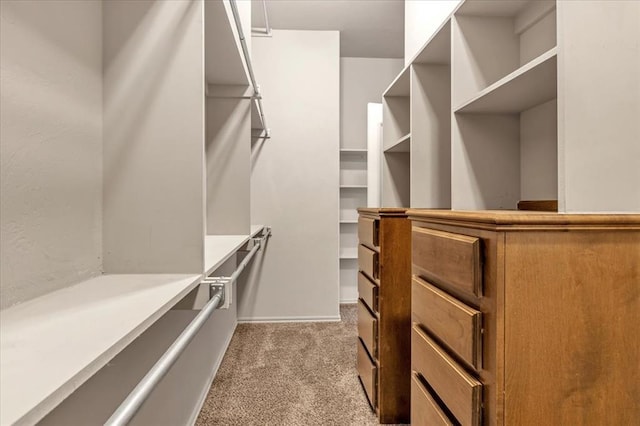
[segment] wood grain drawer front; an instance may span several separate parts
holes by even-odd
[[[418,227],[413,227],[412,238],[412,261],[415,267],[425,272],[428,276],[436,281],[446,283],[463,291],[479,297],[482,293],[482,271],[480,257],[481,242],[479,238]]]
[[[358,374],[365,390],[366,395],[372,407],[376,408],[377,400],[377,368],[370,358],[361,340],[358,338],[357,351],[357,368]]]
[[[365,302],[372,311],[378,312],[378,287],[362,273],[358,273],[358,293],[359,297]]]
[[[358,236],[360,244],[363,244],[371,248],[379,247],[378,232],[379,220],[364,217],[360,217],[358,221]]]
[[[411,425],[416,426],[437,426],[441,425],[452,426],[456,424],[451,421],[447,415],[433,398],[428,390],[422,384],[419,377],[414,373],[412,373],[411,394]]]
[[[418,373],[423,376],[456,419],[463,425],[479,425],[481,421],[481,391],[482,387],[481,383],[466,372],[430,338],[414,324],[412,331],[412,368]]]
[[[482,339],[481,330],[482,326],[481,313],[420,278],[413,276],[411,300],[413,320],[432,332],[436,336],[446,345],[466,362],[477,370],[482,368]]]
[[[362,245],[358,245],[358,254],[359,264],[360,270],[367,274],[371,279],[377,280],[379,276],[378,273],[378,253]]]
[[[362,300],[358,300],[358,334],[366,346],[367,349],[372,357],[377,357],[377,320],[370,312]]]

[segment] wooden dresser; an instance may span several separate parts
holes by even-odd
[[[358,314],[357,370],[366,395],[381,423],[408,423],[410,415],[410,375],[411,303],[410,299],[411,287],[411,224],[406,215],[406,209],[381,208],[377,209],[359,209],[358,235],[359,239]]]
[[[422,210],[408,210],[412,224],[412,363],[411,424],[416,425],[623,425],[638,424],[640,417],[640,215],[576,215],[535,212],[474,212]]]

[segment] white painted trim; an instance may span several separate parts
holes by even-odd
[[[232,332],[229,335],[224,343],[224,350],[220,354],[214,365],[209,378],[207,382],[207,386],[204,387],[201,395],[196,405],[196,409],[193,411],[188,423],[189,425],[194,426],[208,396],[210,389],[228,349],[231,341],[235,333],[237,326],[238,322],[236,322],[236,327],[234,327]]]
[[[356,304],[358,300],[357,296],[356,298],[340,299],[340,304]]]
[[[340,322],[342,317],[338,316],[299,317],[256,317],[238,318],[238,324],[251,323],[286,323],[309,322]]]

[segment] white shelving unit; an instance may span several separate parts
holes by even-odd
[[[555,1],[527,1],[502,5],[492,2],[483,8],[466,1],[453,15],[452,96],[454,104],[452,143],[452,209],[516,209],[519,200],[558,200],[557,155],[557,31]]]
[[[367,150],[359,148],[351,149],[342,148],[340,152],[340,258],[340,277],[341,289],[349,287],[355,288],[355,282],[357,274],[357,222],[357,208],[367,206]],[[342,302],[355,302],[347,296],[341,295]]]
[[[190,8],[182,2],[166,2],[157,5],[162,19],[145,19],[148,5],[134,2],[105,2],[102,36],[106,71],[101,92],[104,99],[102,153],[105,167],[100,184],[104,193],[101,216],[81,219],[102,224],[102,262],[95,274],[104,274],[72,285],[74,277],[69,275],[69,286],[1,310],[0,424],[32,424],[40,421],[55,407],[62,408],[73,392],[83,392],[82,385],[159,319],[166,324],[178,316],[168,312],[200,284],[205,274],[213,273],[264,227],[250,224],[249,198],[251,123],[250,81],[229,1],[207,2],[203,8]],[[138,374],[141,367],[134,355],[131,365],[120,366],[122,372]],[[221,322],[220,335],[233,332],[234,321]],[[218,341],[212,343],[212,359],[227,347]],[[213,367],[209,364],[192,367],[208,374]],[[236,315],[231,309],[217,316]],[[237,134],[224,131],[226,127],[237,129]],[[108,389],[116,395],[123,389]]]
[[[640,98],[635,90],[640,69],[637,21],[629,17],[640,14],[638,2],[569,2],[550,0],[468,0],[461,3],[392,83],[383,96],[383,205],[389,207],[476,209],[516,209],[519,201],[540,201],[547,208],[557,203],[559,212],[640,212],[640,169],[637,164],[640,153],[640,131],[634,123],[640,112]],[[405,142],[409,153],[393,152]],[[593,33],[590,28],[616,29]]]
[[[383,94],[382,102],[383,106],[383,116],[382,163],[381,167],[382,179],[381,193],[382,205],[386,207],[409,207],[410,184],[411,141],[410,112],[410,66],[406,66],[400,73]]]
[[[87,380],[181,299],[199,284],[202,275],[138,274],[100,276],[15,306],[0,313],[2,328],[0,335],[2,351],[0,355],[0,396],[3,408],[0,414],[0,424],[28,424],[37,422]]]

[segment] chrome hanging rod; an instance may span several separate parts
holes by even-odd
[[[132,391],[107,421],[104,426],[124,426],[128,424],[158,384],[165,376],[176,361],[214,312],[224,301],[225,286],[217,286],[211,293],[211,298],[151,369]],[[239,265],[228,280],[229,286],[236,280],[271,233],[270,227],[264,227],[262,237],[254,239],[255,245]]]
[[[269,131],[264,113],[262,102],[262,98],[259,86],[256,81],[250,58],[250,56],[246,42],[237,6],[236,0],[229,0],[240,41],[243,53],[248,70],[252,86],[253,86],[255,101],[257,105],[258,112],[260,115],[261,121],[267,136],[269,136]]]

